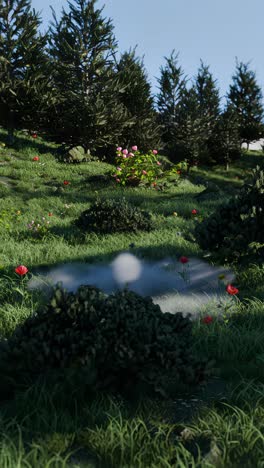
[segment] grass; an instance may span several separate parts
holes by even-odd
[[[213,323],[207,326],[198,321],[193,324],[193,347],[196,355],[206,355],[215,360],[214,376],[206,387],[193,390],[193,394],[174,401],[143,401],[136,405],[124,400],[119,395],[99,395],[94,399],[76,398],[76,389],[63,390],[60,383],[53,385],[43,380],[26,390],[22,389],[8,400],[1,396],[0,421],[0,468],[45,467],[114,468],[223,467],[264,467],[264,397],[264,308],[263,267],[250,264],[246,269],[237,272],[237,280],[243,301],[234,301],[231,312],[227,312],[224,320],[217,320],[217,312],[209,309],[205,312],[214,315]],[[189,180],[185,180],[178,186],[163,192],[142,188],[120,189],[109,176],[112,166],[105,163],[93,162],[77,165],[60,164],[56,158],[56,146],[41,139],[31,140],[20,132],[15,149],[0,148],[0,333],[2,338],[8,338],[16,327],[36,310],[43,298],[26,290],[26,283],[15,278],[14,269],[18,264],[25,264],[31,271],[40,266],[72,261],[105,262],[134,243],[136,255],[157,260],[169,255],[175,258],[181,255],[204,255],[191,236],[195,221],[190,211],[195,207],[203,217],[207,215],[240,188],[251,167],[264,162],[264,154],[254,152],[247,153],[226,172],[222,167],[194,169]],[[153,232],[139,234],[81,235],[72,222],[98,198],[119,198],[123,196],[137,206],[151,212],[156,228]],[[221,190],[221,196],[202,200],[195,198],[205,187],[194,182],[197,177],[217,184]],[[35,238],[26,226],[32,220],[41,220],[44,216],[51,224],[43,239]],[[1,130],[0,140],[4,142],[7,135]],[[31,160],[36,154],[40,157],[39,163]],[[71,183],[65,187],[63,180],[67,180]]]

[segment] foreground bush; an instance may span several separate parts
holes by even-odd
[[[150,214],[135,207],[129,204],[124,198],[120,200],[97,200],[89,209],[82,212],[80,216],[75,223],[79,228],[85,231],[101,233],[106,234],[106,233],[140,231],[140,230],[149,231],[154,228],[151,219]]]
[[[40,376],[50,370],[76,369],[77,374],[82,369],[82,384],[93,390],[104,390],[122,393],[132,396],[143,394],[158,394],[164,396],[173,395],[205,380],[208,370],[207,358],[198,360],[192,353],[192,322],[181,314],[162,313],[158,305],[154,305],[151,298],[144,298],[134,293],[125,290],[106,297],[97,287],[81,286],[75,294],[66,292],[59,287],[55,290],[50,302],[33,316],[27,319],[8,341],[2,344],[0,358],[2,365],[1,378],[12,375],[16,381],[21,374],[25,377]]]
[[[217,253],[223,258],[232,262],[236,260],[251,259],[262,260],[264,257],[264,172],[258,166],[253,172],[252,179],[243,186],[239,194],[227,203],[221,206],[210,216],[200,224],[196,225],[196,238],[201,248],[209,250]]]

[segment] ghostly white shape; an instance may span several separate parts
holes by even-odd
[[[123,253],[118,255],[116,259],[112,262],[112,270],[114,279],[117,283],[125,285],[126,284],[135,281],[140,277],[142,270],[142,266],[140,261],[133,255],[129,253]]]

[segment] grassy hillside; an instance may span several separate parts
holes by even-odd
[[[217,320],[213,310],[206,311],[214,317],[210,326],[197,320],[193,330],[193,347],[197,355],[205,355],[215,360],[214,374],[207,387],[176,401],[143,401],[135,406],[116,395],[101,395],[89,402],[85,396],[76,398],[76,388],[80,387],[82,381],[62,392],[62,384],[41,381],[27,391],[18,392],[9,402],[1,396],[0,425],[0,468],[41,467],[163,468],[174,467],[261,467],[264,463],[263,441],[264,390],[264,335],[263,268],[253,266],[238,275],[242,301],[235,299],[231,315],[227,313],[225,321]],[[19,323],[35,311],[42,298],[27,292],[22,283],[18,284],[13,270],[20,264],[26,265],[30,271],[39,266],[71,261],[99,262],[108,260],[134,243],[134,252],[142,257],[154,258],[203,255],[192,235],[195,219],[191,212],[195,208],[201,216],[206,216],[241,187],[251,167],[264,162],[263,153],[248,152],[226,172],[220,167],[196,169],[176,187],[161,192],[153,189],[133,188],[119,188],[110,175],[113,166],[100,162],[92,162],[69,166],[58,162],[55,145],[39,138],[34,140],[20,133],[17,139],[17,149],[0,146],[0,331],[2,338],[8,337]],[[152,214],[156,228],[151,233],[98,235],[89,232],[84,237],[72,222],[99,197],[120,199],[124,196],[138,207],[148,210]],[[43,236],[38,238],[28,226],[33,220],[35,224],[49,222]],[[202,200],[196,198],[210,182],[212,193]],[[5,143],[5,132],[0,132],[0,142]],[[215,191],[214,183],[221,191]]]

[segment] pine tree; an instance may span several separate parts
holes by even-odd
[[[157,104],[163,131],[162,138],[168,151],[172,157],[175,152],[175,141],[177,140],[177,136],[179,121],[179,112],[181,104],[181,100],[186,88],[186,78],[181,67],[178,63],[178,54],[173,50],[170,56],[165,58],[166,63],[165,66],[160,68],[161,75],[158,80],[159,86],[159,93],[157,97]]]
[[[240,135],[240,123],[237,114],[236,110],[229,102],[225,107],[223,111],[218,118],[216,124],[215,130],[213,136],[213,149],[215,161],[220,164],[225,164],[226,170],[229,170],[230,163],[235,159],[239,158],[241,154]]]
[[[220,99],[219,90],[217,87],[217,82],[213,79],[213,75],[209,70],[209,66],[205,65],[201,59],[201,63],[197,75],[194,80],[194,85],[197,97],[199,103],[200,115],[212,120],[218,117],[220,112]]]
[[[127,110],[131,121],[131,126],[127,127],[122,136],[122,144],[129,146],[136,143],[144,152],[154,147],[158,147],[160,143],[160,129],[157,120],[157,115],[154,106],[154,100],[151,94],[151,86],[148,80],[147,73],[144,66],[143,59],[136,57],[135,49],[122,54],[117,66],[117,71],[120,84],[123,90],[120,98]]]
[[[118,142],[123,130],[129,123],[126,110],[119,98],[122,91],[119,85],[118,78],[114,68],[116,50],[117,46],[113,32],[112,20],[103,18],[101,9],[96,8],[97,0],[73,0],[72,2],[68,1],[69,14],[63,8],[61,20],[57,21],[55,14],[53,23],[50,32],[50,54],[52,58],[54,71],[54,80],[58,97],[54,119],[54,126],[57,132],[65,139],[73,144],[77,143],[94,152],[112,145]]]
[[[41,22],[39,16],[31,6],[31,0],[0,0],[0,121],[2,125],[8,129],[9,140],[9,144],[13,144],[14,140],[14,129],[22,125],[34,121],[36,125],[40,116],[46,95],[48,84],[47,75],[44,73],[47,65],[47,57],[45,52],[46,36],[39,34],[38,28]]]
[[[177,138],[176,141],[178,148],[178,152],[188,163],[188,169],[192,165],[196,165],[200,160],[201,149],[205,143],[207,136],[207,122],[201,114],[196,90],[193,85],[188,91],[186,88],[181,100],[181,106],[179,110]]]
[[[240,128],[240,135],[241,143],[246,142],[248,146],[250,142],[259,139],[262,133],[262,121],[263,115],[262,94],[261,89],[257,82],[255,73],[249,69],[249,63],[243,63],[237,61],[235,74],[233,76],[228,95],[228,100],[233,107],[238,117]]]
[[[206,137],[200,141],[202,145],[199,149],[199,160],[204,160],[211,163],[214,155],[213,146],[214,134],[216,130],[216,123],[220,114],[220,95],[216,80],[214,80],[212,74],[209,70],[209,66],[205,65],[202,60],[196,76],[194,79],[194,87],[197,98],[197,103],[199,110],[199,114],[201,121],[201,125],[206,131]]]

